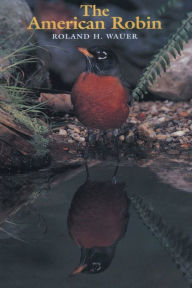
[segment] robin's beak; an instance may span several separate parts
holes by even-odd
[[[77,47],[79,48],[77,48],[79,52],[86,56],[90,58],[93,58],[95,56],[93,55],[89,52],[87,48]]]
[[[73,276],[78,274],[82,272],[87,266],[87,264],[82,264],[84,265],[80,265],[77,269],[74,269],[76,270],[72,272],[72,274]]]

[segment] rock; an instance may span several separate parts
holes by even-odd
[[[79,128],[77,127],[75,127],[74,130],[74,132],[80,134],[81,132]]]
[[[172,137],[168,137],[166,141],[169,143],[173,141],[173,138]]]
[[[138,128],[138,132],[139,136],[143,137],[143,136],[148,139],[153,140],[156,138],[156,134],[152,128],[150,127],[148,123],[142,123],[144,124],[140,124]]]
[[[74,130],[71,134],[71,137],[75,139],[75,138],[79,137],[79,134],[74,132]]]
[[[83,143],[84,141],[85,143],[85,138],[80,136],[78,133],[73,132],[72,131],[71,136],[75,141]]]
[[[187,111],[183,111],[179,113],[179,116],[182,117],[189,117],[190,115],[191,114]]]
[[[46,106],[50,108],[54,113],[61,113],[59,112],[67,113],[74,109],[71,101],[71,97],[70,94],[55,94],[45,93],[41,93],[40,95],[39,102],[42,103],[44,102]]]
[[[171,62],[171,66],[168,68],[167,72],[162,75],[149,90],[155,97],[159,97],[164,99],[168,99],[174,101],[184,101],[188,100],[192,98],[192,72],[191,74],[192,66],[192,40],[190,40],[188,44],[186,44],[181,56],[178,56],[176,60],[170,55]]]
[[[126,142],[129,144],[133,143],[134,141],[134,135],[133,131],[130,131],[126,138]]]
[[[168,136],[163,134],[159,134],[159,136],[158,134],[156,138],[161,141],[163,141],[167,139],[168,137]]]
[[[173,137],[180,137],[184,136],[186,132],[184,131],[177,131],[173,133],[170,135]]]
[[[12,51],[19,47],[21,47],[28,39],[31,35],[31,34],[26,28],[27,24],[31,21],[32,17],[32,14],[25,0],[11,0],[7,1],[5,0],[1,0],[0,21],[1,25],[0,29],[1,33],[1,40],[6,39],[6,43],[1,43],[1,48],[8,49],[9,47]],[[32,36],[33,40],[35,39]]]
[[[119,139],[122,143],[125,139],[125,136],[124,135],[120,135],[119,138]]]
[[[161,109],[161,111],[166,112],[166,113],[170,111],[170,109],[168,107],[164,106],[162,106]]]
[[[74,130],[76,127],[76,125],[72,124],[68,124],[67,126],[70,130]]]
[[[79,137],[77,141],[81,142],[81,143],[85,142],[85,138],[83,137]]]
[[[143,121],[146,117],[146,115],[147,117],[146,112],[140,112],[137,117],[138,120]]]
[[[77,133],[73,133],[75,132],[71,133],[71,137],[75,140],[78,141],[80,137],[81,136]]]
[[[67,131],[61,128],[59,131],[59,135],[61,135],[65,137],[68,135]]]
[[[188,149],[189,148],[189,144],[188,143],[184,143],[180,146],[184,149]]]
[[[158,111],[156,105],[152,105],[151,108],[151,114],[154,115],[158,115]]]
[[[162,117],[158,119],[158,124],[162,123],[168,120],[167,119],[167,118],[163,116],[164,117]]]
[[[0,81],[2,82],[13,81],[13,78],[16,78],[18,82],[20,80],[25,83],[25,87],[39,88],[40,87],[48,87],[49,77],[48,71],[46,66],[48,54],[43,48],[43,52],[38,46],[35,46],[37,43],[35,36],[30,33],[32,32],[26,29],[28,24],[31,20],[33,16],[30,9],[25,1],[26,0],[1,0],[0,19],[0,41],[1,45],[0,50],[0,68],[6,72],[0,74]],[[23,63],[21,67],[13,66],[10,72],[5,68],[9,65],[26,59],[28,58],[34,58],[37,60],[32,63]],[[30,46],[34,48],[34,49],[30,51],[26,49],[15,53],[16,50],[24,46]],[[7,56],[14,52],[11,57]],[[5,62],[4,57],[6,60]]]

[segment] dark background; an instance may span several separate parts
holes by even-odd
[[[52,60],[50,64],[52,83],[55,89],[66,87],[66,90],[70,90],[75,80],[84,67],[84,59],[77,51],[76,46],[90,46],[95,44],[109,46],[116,52],[120,59],[122,71],[131,87],[135,86],[143,70],[152,58],[153,55],[165,44],[171,33],[175,31],[184,17],[192,8],[192,0],[178,0],[174,6],[170,8],[160,17],[157,12],[163,4],[167,3],[168,0],[153,1],[149,0],[138,0],[132,1],[128,0],[122,1],[115,0],[107,1],[96,0],[94,1],[83,1],[83,4],[95,4],[103,8],[109,8],[112,16],[122,16],[125,20],[138,16],[143,17],[150,16],[155,19],[160,19],[163,24],[163,30],[157,30],[153,31],[149,30],[136,31],[138,35],[139,40],[103,40],[99,41],[87,40],[52,40],[52,32],[41,31],[37,33],[40,45],[45,45],[47,50],[50,52]],[[79,7],[82,1],[76,0],[48,0],[43,0],[39,1],[31,0],[27,0],[33,12],[39,19],[48,20],[52,19],[63,20],[69,20],[76,16],[80,18],[82,17]],[[110,17],[105,18],[107,27],[110,27]],[[106,29],[100,33],[114,32],[112,30]],[[73,33],[74,31],[64,30],[60,33]],[[124,33],[131,33],[135,31],[122,31]],[[88,30],[82,33],[92,33]],[[83,31],[75,31],[77,34]]]

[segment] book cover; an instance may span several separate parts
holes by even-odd
[[[132,287],[136,288],[165,287],[185,288],[192,285],[191,230],[192,180],[192,71],[192,0],[161,0],[157,2],[149,0],[102,1],[58,0],[0,0],[0,201],[0,283],[4,288],[60,287],[113,287]]]

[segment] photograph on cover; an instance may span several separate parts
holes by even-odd
[[[0,0],[0,256],[0,287],[5,288],[109,288],[185,288],[192,287],[192,52],[192,0],[126,0],[122,1],[114,0]]]

